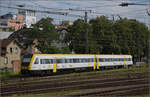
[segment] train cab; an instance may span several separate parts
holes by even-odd
[[[21,65],[21,73],[23,74],[27,72],[29,68],[29,65],[31,61],[33,54],[26,54],[28,55],[24,55],[23,58]]]

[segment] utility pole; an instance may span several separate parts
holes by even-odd
[[[85,40],[86,38],[86,53],[88,54],[89,53],[88,42],[88,26],[87,22],[88,24],[87,19],[87,11],[85,11],[85,16],[84,20],[86,25],[85,27],[87,27],[85,29],[86,33],[85,38],[86,36]]]
[[[88,15],[87,15],[89,11],[91,14],[92,10],[87,10],[79,9],[75,9],[69,8],[69,10],[74,11],[84,11],[85,13],[84,19],[85,25],[85,31],[86,35],[85,33],[85,39],[86,51],[87,55],[89,53],[88,42]]]
[[[150,53],[150,49],[149,46],[150,48],[149,42],[150,44],[150,39],[148,39],[148,43],[147,48],[148,48],[147,59],[147,64],[150,65],[149,60],[148,62]],[[147,13],[149,16],[150,18],[150,12],[147,8]],[[150,29],[150,21],[149,23],[149,31]],[[150,7],[150,6],[149,5],[149,7]],[[150,35],[149,36],[150,38]]]

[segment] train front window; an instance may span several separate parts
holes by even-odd
[[[34,63],[35,64],[39,64],[39,59],[37,57]]]
[[[31,59],[32,58],[24,58],[23,61],[23,63],[29,63]]]

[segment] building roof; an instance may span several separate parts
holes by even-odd
[[[5,39],[9,37],[13,32],[6,32],[2,31],[1,33],[0,31],[0,39]]]
[[[6,48],[12,41],[13,40],[5,39],[1,40],[0,38],[0,53],[2,54],[6,54],[7,52],[6,53]]]
[[[3,48],[5,48],[13,41],[8,39],[2,39],[4,40],[0,40],[0,46]]]
[[[0,15],[0,19],[8,19],[13,17],[13,14],[12,13],[8,13],[6,14],[5,14],[1,16]]]

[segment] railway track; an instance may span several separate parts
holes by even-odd
[[[66,96],[73,97],[84,96],[89,97],[87,96],[92,97],[94,97],[97,96],[95,97],[99,96],[97,97],[102,96],[129,96],[134,95],[132,96],[139,95],[141,94],[137,92],[141,92],[142,91],[141,95],[142,93],[143,95],[143,91],[145,94],[148,94],[149,86],[146,84],[137,84],[139,85],[135,84],[137,85],[133,85],[119,86],[113,87],[99,88],[89,90],[88,88],[88,92],[86,91],[87,92],[71,95],[64,95]]]
[[[130,90],[128,89],[132,89],[137,88],[138,90],[140,86],[141,84],[141,88],[145,89],[149,88],[147,87],[149,83],[148,76],[144,76],[140,74],[140,75],[133,76],[121,78],[113,78],[115,77],[109,78],[102,78],[97,76],[93,77],[87,77],[81,76],[83,77],[67,78],[63,80],[61,79],[52,79],[40,81],[30,82],[18,82],[20,83],[2,85],[1,90],[2,91],[1,94],[3,96],[9,96],[14,94],[18,94],[35,93],[44,93],[60,91],[78,90],[93,89],[97,89],[92,94],[92,90],[90,94],[89,90],[88,93],[77,94],[73,95],[68,95],[71,96],[75,96],[92,95],[105,95],[107,94],[112,95],[118,92],[121,90],[120,92]],[[98,91],[100,90],[106,90],[104,91]],[[139,87],[135,87],[138,86],[139,86]],[[95,92],[96,91],[98,92]]]
[[[92,79],[100,77],[103,78],[108,78],[112,77],[111,78],[115,77],[115,78],[117,77],[118,78],[122,77],[135,78],[139,76],[148,76],[148,72],[142,73],[144,75],[141,75],[141,73],[135,73],[126,75],[128,74],[117,74],[117,72],[116,72],[113,74],[107,73],[103,74],[91,73],[93,74],[83,75],[79,75],[81,74],[73,76],[71,75],[72,76],[68,75],[63,77],[61,76],[56,75],[54,76],[37,77],[22,77],[24,76],[20,77],[12,78],[1,79],[2,84],[6,84],[10,85],[10,84],[23,82],[24,83],[28,83],[40,81],[47,81],[45,80],[50,81],[58,81],[63,79],[64,80],[71,80],[76,79],[74,80],[79,79],[77,80],[84,79]],[[124,71],[127,72],[129,71]]]

